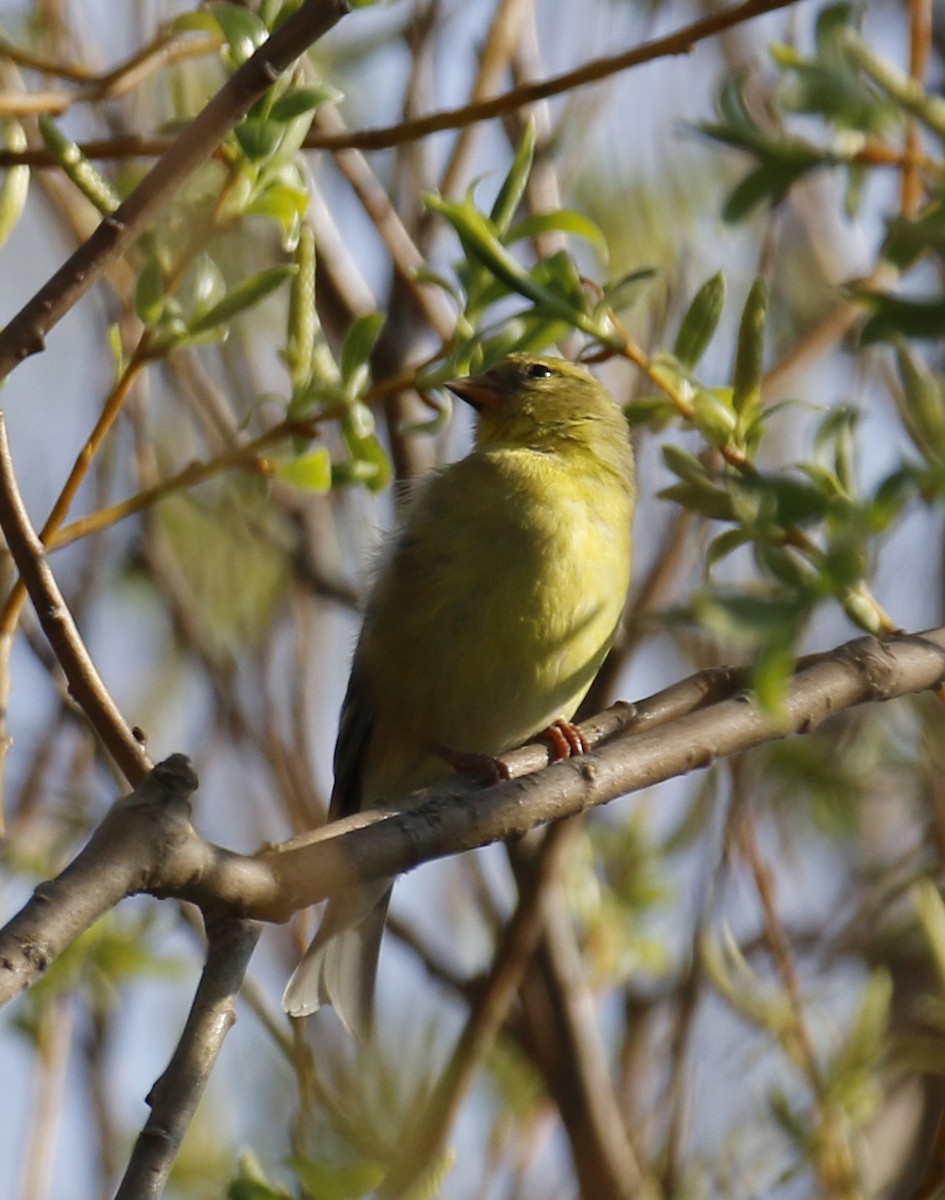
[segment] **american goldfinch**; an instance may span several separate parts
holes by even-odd
[[[483,373],[450,383],[448,388],[477,411],[476,445],[467,457],[434,473],[420,491],[382,564],[369,600],[340,717],[329,820],[425,787],[447,773],[446,761],[497,755],[548,730],[560,757],[581,747],[569,722],[612,645],[628,589],[635,485],[633,457],[623,413],[603,386],[582,367],[554,357],[515,353]],[[369,1027],[377,958],[393,881],[383,880],[353,888],[329,901],[321,928],[285,990],[283,1002],[288,1013],[301,1017],[330,1002],[348,1030],[360,1034]]]

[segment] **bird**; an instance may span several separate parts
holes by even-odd
[[[380,565],[367,602],[340,716],[328,820],[340,819],[381,802],[394,802],[445,777],[450,767],[488,761],[542,734],[548,737],[556,758],[587,749],[571,720],[615,639],[629,588],[636,486],[633,454],[625,415],[606,388],[584,366],[550,355],[513,353],[480,373],[444,385],[476,411],[474,447],[466,457],[433,472],[420,486]],[[348,1032],[361,1039],[371,1031],[377,962],[393,881],[384,879],[350,887],[329,900],[317,935],[285,988],[283,1006],[292,1016],[305,1016],[330,1003]]]

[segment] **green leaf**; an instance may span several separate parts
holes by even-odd
[[[221,31],[219,23],[209,9],[198,9],[193,11],[183,13],[175,17],[171,23],[171,29],[174,33],[185,32],[207,32],[220,35]]]
[[[373,415],[364,404],[352,404],[340,420],[340,429],[351,458],[350,463],[334,463],[332,467],[332,487],[350,483],[365,484],[371,492],[377,492],[386,487],[390,480],[391,470],[389,458],[373,432]]]
[[[899,340],[896,349],[898,370],[903,387],[903,408],[906,427],[916,447],[929,463],[945,463],[945,398],[941,382],[931,372],[923,361],[916,356],[906,342]]]
[[[545,292],[552,294],[556,300],[552,311],[556,311],[562,301],[568,306],[568,310],[576,315],[581,314],[585,306],[585,295],[584,286],[573,259],[564,249],[539,261],[532,270],[531,276]],[[543,311],[548,307],[540,301],[536,307]]]
[[[763,474],[754,478],[747,477],[741,481],[741,486],[749,490],[757,490],[774,498],[776,505],[776,521],[782,525],[807,525],[821,521],[831,507],[832,496],[825,493],[824,489],[806,481],[786,475]]]
[[[248,160],[253,163],[264,162],[272,157],[279,148],[284,132],[284,124],[267,118],[246,117],[235,126],[233,133],[240,148]]]
[[[226,1200],[293,1200],[287,1191],[270,1183],[266,1178],[261,1165],[252,1153],[245,1152],[240,1155],[238,1175],[230,1181],[226,1194]]]
[[[743,311],[739,330],[733,379],[732,405],[739,418],[739,427],[743,430],[753,417],[760,403],[765,324],[768,301],[768,290],[764,279],[759,276],[754,281]]]
[[[682,321],[673,350],[674,355],[685,368],[692,370],[697,365],[715,332],[723,311],[725,296],[725,278],[719,271],[702,285],[693,300]]]
[[[865,988],[851,1029],[839,1050],[832,1058],[826,1073],[827,1094],[833,1102],[840,1105],[858,1120],[866,1119],[881,1097],[882,1093],[873,1077],[880,1065],[893,995],[893,985],[888,971],[882,968],[873,971]]]
[[[384,1176],[384,1170],[381,1165],[369,1162],[361,1162],[346,1164],[334,1164],[325,1159],[307,1158],[292,1158],[290,1163],[302,1185],[311,1196],[323,1200],[358,1200],[377,1188]]]
[[[701,624],[716,636],[733,645],[756,649],[762,645],[785,646],[793,642],[799,627],[799,621],[807,613],[807,605],[795,598],[772,595],[752,595],[741,593],[728,595],[703,593],[693,599],[693,610]]]
[[[506,233],[517,210],[526,187],[533,160],[536,137],[535,121],[529,120],[526,125],[515,154],[512,165],[501,187],[491,210],[490,218],[500,237]]]
[[[322,84],[316,86],[296,88],[287,92],[274,101],[269,111],[270,119],[277,122],[288,122],[304,114],[313,112],[324,103],[338,103],[343,97],[338,90],[327,84]]]
[[[707,479],[707,470],[703,463],[692,453],[672,443],[667,443],[662,446],[662,456],[667,467],[677,476],[687,482],[696,482],[701,483]]]
[[[197,319],[208,311],[226,295],[226,283],[222,272],[214,260],[208,254],[201,254],[198,259],[194,269],[192,283],[192,299],[190,315],[190,321]]]
[[[860,339],[863,344],[892,339],[896,334],[918,339],[939,339],[945,336],[945,299],[927,300],[910,300],[882,293],[855,291],[850,294],[866,308],[873,311],[860,331]]]
[[[790,681],[795,661],[793,641],[786,644],[779,641],[773,641],[761,647],[754,659],[751,672],[752,687],[760,707],[768,713],[779,716],[786,715],[785,705]]]
[[[629,424],[632,428],[651,423],[658,429],[663,427],[672,418],[676,411],[671,403],[664,394],[660,393],[640,397],[626,404],[623,410]]]
[[[514,352],[540,352],[565,338],[572,329],[568,324],[554,317],[547,317],[539,311],[534,310],[502,322],[496,334],[482,337],[480,343],[484,368]]]
[[[736,418],[732,408],[732,394],[729,388],[697,388],[692,397],[692,407],[695,426],[711,445],[723,446],[730,442],[736,427]]]
[[[782,198],[797,177],[795,173],[775,172],[766,164],[750,172],[732,191],[723,207],[722,218],[727,224],[735,224],[747,218],[764,200],[774,204]]]
[[[25,207],[29,189],[30,169],[26,166],[12,166],[3,173],[0,188],[0,247],[4,244],[17,224]],[[6,149],[14,151],[24,151],[27,147],[27,139],[25,133],[19,123],[11,119],[0,121],[0,142]]]
[[[296,274],[298,268],[293,264],[286,264],[265,269],[247,278],[230,290],[222,299],[188,327],[189,334],[200,334],[231,321],[237,316],[259,304]]]
[[[275,184],[265,188],[263,192],[256,195],[244,209],[246,215],[272,220],[280,226],[283,232],[283,246],[287,249],[294,249],[297,244],[301,231],[303,219],[308,208],[309,196],[306,190],[286,184]]]
[[[566,210],[560,210],[554,212],[530,215],[515,225],[503,239],[507,245],[518,241],[537,237],[550,231],[560,231],[578,236],[594,244],[605,256],[608,249],[606,238],[597,224],[582,214]]]
[[[603,292],[602,307],[611,309],[616,312],[624,312],[633,307],[647,286],[658,274],[654,268],[642,268],[628,273],[612,283],[605,284]]]
[[[707,574],[720,561],[735,551],[751,541],[751,535],[739,528],[724,531],[712,540],[706,550],[704,567]]]
[[[267,40],[269,33],[265,25],[255,13],[241,5],[225,2],[211,4],[212,15],[225,39],[234,63],[239,65],[250,58],[257,48]]]
[[[347,333],[342,347],[340,365],[342,379],[346,385],[353,379],[355,372],[365,367],[377,341],[386,319],[385,314],[379,313],[371,313],[357,318],[352,324]]]
[[[912,888],[911,896],[917,912],[924,936],[932,953],[932,957],[938,977],[940,990],[945,991],[945,905],[938,887],[929,879],[924,879]]]
[[[945,202],[938,200],[913,220],[898,216],[888,222],[887,239],[884,248],[884,257],[901,271],[911,266],[924,251],[931,250],[940,257],[945,257]]]
[[[332,466],[330,453],[327,447],[319,447],[309,453],[294,459],[274,464],[274,471],[277,478],[303,491],[318,494],[325,494],[331,489],[332,479]]]
[[[364,402],[353,402],[347,409],[342,419],[342,424],[345,434],[360,441],[370,438],[374,435],[376,424],[373,412]]]
[[[665,488],[658,493],[658,497],[678,504],[687,510],[701,515],[711,520],[734,521],[735,515],[731,496],[723,490],[705,481],[700,482],[682,483]]]
[[[436,195],[428,195],[425,199],[427,206],[444,216],[453,227],[466,253],[484,266],[511,291],[523,296],[544,308],[548,314],[560,316],[565,320],[574,321],[573,307],[549,290],[541,286],[523,266],[510,255],[499,239],[497,231],[491,221],[476,210],[468,198],[460,202],[450,201]]]
[[[157,323],[164,312],[165,298],[165,282],[163,272],[155,259],[151,258],[145,264],[137,278],[134,302],[136,315],[145,325]]]

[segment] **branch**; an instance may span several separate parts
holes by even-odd
[[[278,882],[273,891],[274,908],[266,904],[246,910],[263,919],[285,920],[291,912],[327,894],[324,881],[341,873],[333,851],[343,854],[349,876],[364,881],[404,872],[425,861],[523,835],[539,824],[573,815],[692,770],[707,768],[720,758],[799,732],[806,733],[846,708],[934,688],[945,679],[945,628],[918,635],[899,635],[884,639],[864,637],[801,663],[788,690],[784,714],[776,719],[739,690],[747,684],[748,673],[729,670],[701,673],[637,705],[634,727],[589,754],[475,793],[475,804],[468,803],[469,785],[431,791],[406,811],[372,810],[279,846],[257,862],[267,862]],[[528,747],[504,758],[513,775],[548,762],[542,748]],[[593,743],[597,737],[594,720],[583,727]],[[343,849],[333,847],[343,825],[346,830]]]
[[[666,57],[689,53],[698,43],[761,15],[787,7],[798,0],[748,0],[743,3],[700,19],[666,36],[649,41],[616,55],[595,59],[574,70],[542,81],[520,85],[498,96],[452,109],[442,110],[390,126],[335,134],[309,133],[302,148],[333,150],[355,149],[369,151],[386,149],[443,131],[461,128],[506,114],[547,98],[601,81],[625,70]],[[89,141],[79,144],[85,157],[96,160],[160,154],[167,148],[167,140],[159,135],[128,135],[117,138]],[[31,148],[24,151],[0,151],[0,168],[16,165],[53,166],[51,156],[43,149]]]
[[[171,144],[141,182],[113,214],[104,219],[92,235],[46,283],[0,333],[0,381],[7,376],[22,359],[44,348],[46,333],[62,318],[119,255],[130,247],[165,204],[177,193],[182,185],[213,152],[225,135],[294,60],[312,43],[334,26],[348,10],[347,0],[307,0],[226,82],[206,107]]]
[[[205,966],[184,1031],[165,1072],[155,1084],[147,1099],[152,1111],[138,1139],[115,1200],[157,1200],[162,1194],[174,1161],[225,1038],[235,1019],[235,1000],[262,929],[257,923],[227,918],[208,926],[208,952]]]
[[[35,609],[42,628],[66,676],[71,694],[128,780],[134,784],[140,781],[151,764],[146,754],[115,703],[95,667],[45,556],[45,550],[30,521],[15,477],[4,415],[0,409],[0,525],[8,548]],[[6,631],[0,644],[0,651],[5,695],[12,631]]]
[[[0,1004],[33,981],[86,929],[147,881],[150,866],[162,851],[169,852],[174,839],[191,836],[189,796],[197,788],[197,778],[185,757],[177,754],[155,768],[132,794],[118,801],[95,830],[89,843],[56,879],[39,885],[26,905],[0,933]]]
[[[566,1131],[582,1195],[605,1200],[636,1200],[647,1191],[642,1185],[641,1172],[617,1098],[593,996],[586,975],[565,895],[558,879],[543,898],[544,919],[542,944],[521,991],[524,1048],[542,1075]]]
[[[499,938],[487,980],[472,1002],[465,1026],[430,1097],[403,1134],[401,1147],[379,1191],[381,1200],[396,1200],[411,1193],[440,1156],[462,1103],[482,1063],[492,1049],[541,938],[543,926],[542,897],[560,869],[574,827],[562,821],[549,829],[529,872],[523,871],[519,882],[519,903]]]
[[[633,707],[621,704],[581,726],[593,746],[609,734],[612,739],[587,755],[540,770],[547,762],[548,748],[531,745],[503,757],[513,778],[492,788],[477,789],[466,780],[422,794],[408,809],[371,809],[248,858],[207,842],[192,829],[185,802],[195,783],[186,759],[178,754],[154,770],[131,798],[118,802],[65,873],[43,887],[0,933],[0,1004],[36,977],[71,940],[123,897],[140,891],[194,902],[210,917],[222,914],[278,922],[350,884],[403,873],[420,863],[522,835],[540,824],[570,816],[695,769],[704,769],[720,758],[798,732],[806,733],[846,708],[935,688],[945,680],[945,628],[918,635],[860,639],[800,663],[789,689],[783,720],[766,713],[743,691],[748,674],[726,668],[699,673]]]

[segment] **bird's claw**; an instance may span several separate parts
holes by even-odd
[[[471,775],[486,786],[491,786],[508,780],[510,776],[508,768],[502,760],[486,754],[456,750],[441,744],[436,744],[431,747],[433,752],[455,770],[464,774]]]
[[[549,744],[551,752],[551,761],[558,761],[589,752],[591,747],[586,737],[577,725],[565,719],[557,719],[537,736]]]

